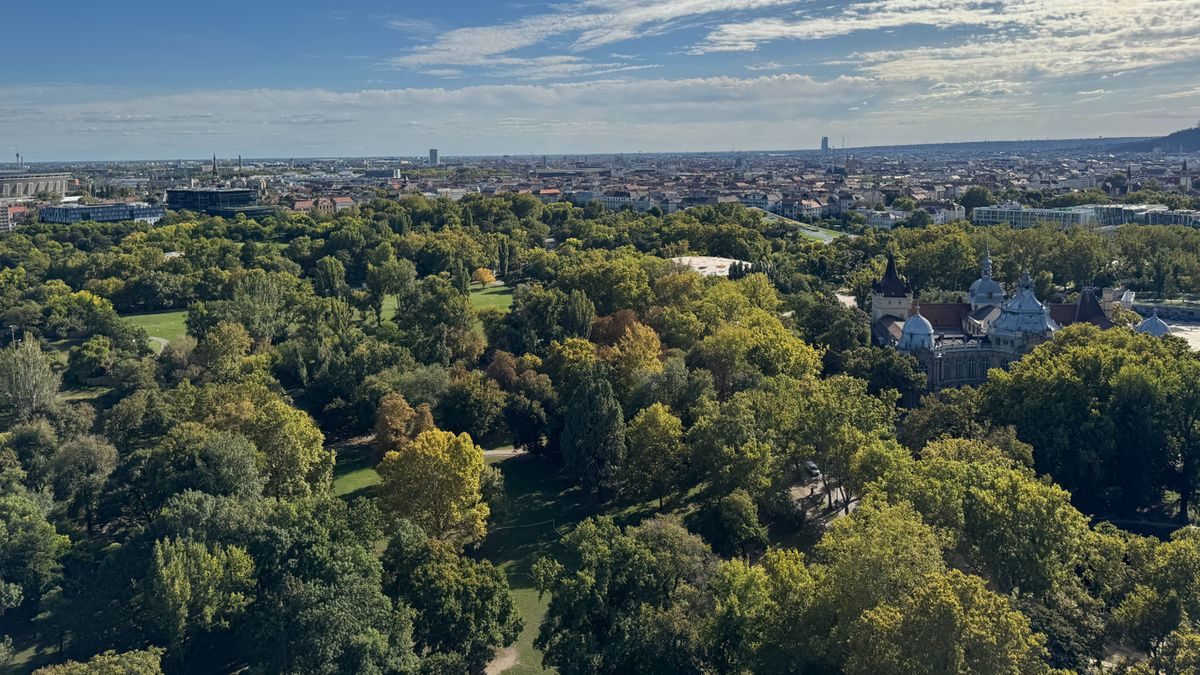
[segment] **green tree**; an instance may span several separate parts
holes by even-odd
[[[584,291],[576,289],[568,295],[562,310],[562,329],[564,337],[575,337],[587,339],[590,335],[596,315],[595,306]]]
[[[382,320],[385,297],[392,296],[404,297],[413,292],[416,282],[416,270],[411,261],[393,258],[385,261],[378,265],[368,264],[366,282],[370,303],[376,315],[377,322]]]
[[[86,384],[89,379],[105,374],[112,366],[115,360],[115,356],[112,350],[112,340],[106,336],[98,335],[90,338],[81,345],[70,350],[67,370],[72,380],[80,384]]]
[[[978,207],[992,205],[996,203],[995,197],[986,187],[978,186],[973,186],[966,191],[959,199],[959,203],[965,210],[970,217],[973,210]]]
[[[417,649],[424,652],[461,655],[471,672],[480,672],[494,656],[497,649],[511,645],[523,629],[523,622],[510,592],[507,579],[501,570],[488,561],[476,561],[460,555],[445,543],[429,540],[419,529],[403,522],[384,555],[384,590],[393,600],[411,607],[415,613],[414,638]]]
[[[61,664],[40,668],[34,671],[35,675],[162,675],[161,662],[165,650],[158,647],[151,647],[147,649],[120,653],[109,651],[96,655],[86,662],[68,661]]]
[[[342,261],[329,255],[317,260],[313,274],[313,283],[316,293],[324,297],[344,297],[348,291],[346,280],[346,271]]]
[[[222,382],[236,380],[241,376],[244,359],[249,353],[253,343],[249,334],[242,325],[228,321],[221,321],[204,335],[193,352],[193,358],[197,364],[206,371],[207,376],[211,381]]]
[[[885,603],[868,610],[852,627],[846,671],[850,675],[887,672],[929,675],[1031,673],[1050,673],[1042,637],[1031,631],[1028,620],[1003,597],[989,591],[981,579],[953,570],[929,576],[909,594],[894,603]]]
[[[110,444],[97,436],[79,436],[64,442],[55,452],[50,462],[50,470],[56,498],[68,503],[73,512],[84,518],[89,532],[94,527],[101,494],[110,475],[116,467],[118,457],[117,450]]]
[[[68,537],[57,533],[54,526],[48,521],[42,507],[22,490],[0,496],[0,611],[27,603],[31,606],[43,597],[57,581],[61,571],[60,558],[70,545]]]
[[[437,408],[437,419],[441,421],[441,426],[449,431],[469,433],[473,438],[486,439],[495,428],[503,413],[505,405],[505,395],[496,382],[479,371],[471,371],[451,380],[450,385],[443,394]]]
[[[704,648],[700,628],[709,614],[703,591],[713,573],[716,561],[708,547],[674,520],[659,518],[622,531],[608,517],[587,520],[562,539],[566,554],[559,560],[541,558],[534,566],[534,579],[540,593],[550,595],[549,607],[534,644],[543,651],[543,663],[566,675],[589,673],[637,673],[696,671]]]
[[[262,406],[245,431],[257,448],[262,473],[266,481],[265,495],[285,498],[299,497],[327,490],[331,482],[335,456],[332,450],[324,446],[324,437],[308,414],[276,399]]]
[[[62,377],[54,371],[42,353],[39,342],[27,333],[22,340],[0,351],[0,409],[20,421],[26,421],[38,414],[50,411],[55,403]]]
[[[845,641],[853,634],[853,626],[865,612],[883,603],[897,604],[924,585],[929,575],[942,572],[945,568],[935,532],[922,522],[920,515],[908,505],[882,507],[867,503],[848,517],[837,520],[818,544],[816,556],[824,565],[823,603],[831,617],[832,636],[826,645],[835,661],[841,662],[849,655]]]
[[[663,403],[654,403],[634,416],[627,426],[626,437],[628,448],[623,486],[635,494],[657,498],[661,510],[665,495],[678,488],[686,467],[686,447],[683,442],[683,424]]]
[[[926,375],[919,370],[919,364],[916,358],[894,349],[884,349],[869,347],[861,347],[844,354],[844,369],[847,374],[865,380],[872,395],[878,395],[886,389],[890,389],[903,393],[924,391],[926,384]]]
[[[381,477],[380,502],[383,510],[394,517],[411,520],[431,538],[459,543],[473,542],[485,534],[489,509],[482,496],[481,483],[484,470],[483,452],[467,434],[456,434],[435,429],[423,432],[410,444],[387,453],[377,468]]]
[[[145,599],[148,609],[164,639],[168,641],[180,662],[186,662],[188,642],[198,633],[226,629],[230,620],[242,614],[251,602],[254,585],[254,562],[244,550],[235,546],[207,548],[203,543],[177,538],[160,540],[155,543],[152,566]]]
[[[607,379],[594,370],[592,376],[586,378],[576,386],[568,399],[564,416],[564,429],[561,441],[561,448],[566,468],[577,477],[588,491],[594,491],[598,500],[603,500],[605,492],[616,488],[625,459],[625,424],[622,410]]]

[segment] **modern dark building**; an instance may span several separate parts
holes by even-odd
[[[39,218],[42,222],[60,224],[72,224],[86,221],[101,222],[140,221],[154,224],[166,214],[163,206],[139,202],[137,203],[105,204],[84,205],[80,204],[70,204],[42,207],[39,211]]]
[[[257,193],[253,189],[239,188],[219,189],[215,188],[203,188],[199,189],[167,189],[167,205],[174,210],[186,210],[221,216],[256,209]]]

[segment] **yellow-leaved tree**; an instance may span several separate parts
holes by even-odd
[[[422,433],[411,443],[386,453],[378,467],[381,478],[380,503],[384,511],[398,518],[407,519],[419,526],[429,537],[464,544],[477,540],[485,533],[489,507],[483,502],[481,482],[485,466],[482,449],[466,433],[458,434],[432,429]]]

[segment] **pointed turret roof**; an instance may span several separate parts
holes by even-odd
[[[1105,314],[1093,290],[1086,287],[1080,294],[1077,304],[1074,323],[1087,322],[1096,325],[1103,329],[1111,328],[1113,324]]]
[[[888,297],[897,298],[907,297],[911,295],[911,290],[907,282],[899,275],[893,254],[889,253],[887,257],[887,266],[883,277],[872,286],[875,293]]]

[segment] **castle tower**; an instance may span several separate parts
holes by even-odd
[[[884,317],[891,317],[902,320],[907,320],[913,313],[913,293],[904,278],[899,275],[893,255],[889,253],[886,270],[882,278],[872,286],[872,321],[878,321]]]

